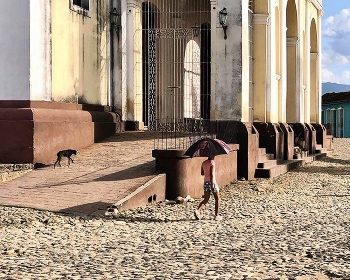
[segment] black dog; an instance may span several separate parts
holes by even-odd
[[[57,155],[57,159],[54,165],[54,169],[57,163],[61,168],[61,164],[60,164],[62,157],[67,157],[68,159],[68,165],[69,167],[71,161],[73,164],[73,159],[70,157],[74,154],[75,156],[77,153],[77,151],[75,150],[70,149],[66,150],[63,150],[58,152]]]

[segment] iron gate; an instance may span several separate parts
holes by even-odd
[[[191,134],[200,131],[205,133],[205,120],[210,119],[210,74],[211,64],[210,25],[211,19],[210,0],[155,0],[151,1],[144,1],[142,7],[142,120],[149,130],[158,132]]]

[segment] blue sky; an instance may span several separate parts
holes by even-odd
[[[324,14],[322,18],[322,82],[332,82],[350,85],[350,0],[323,0],[323,8]]]

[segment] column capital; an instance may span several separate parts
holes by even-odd
[[[318,17],[320,18],[324,15],[324,11],[323,10],[319,10],[318,13]]]
[[[291,47],[289,46],[296,46],[298,45],[300,40],[299,39],[298,37],[288,37],[286,41],[287,45],[287,46]]]
[[[319,57],[319,53],[310,53],[310,59],[313,60],[317,60]]]
[[[270,17],[270,15],[268,14],[253,14],[253,24],[256,25],[267,25],[269,21]]]
[[[128,0],[127,2],[127,6],[128,10],[130,8],[140,8],[142,5],[142,0]]]

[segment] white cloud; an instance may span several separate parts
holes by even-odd
[[[346,84],[350,84],[350,71],[346,71],[348,70],[342,72],[341,81],[340,79],[341,83]]]
[[[323,33],[325,36],[329,37],[333,37],[337,35],[337,33],[333,30],[330,28],[328,28],[324,30]]]
[[[338,76],[336,75],[331,71],[325,68],[323,68],[322,71],[322,80],[323,84],[325,82],[340,83],[340,80]]]
[[[348,9],[344,9],[338,14],[334,16],[327,17],[324,21],[324,32],[323,32],[325,36],[332,36],[330,37],[337,36],[341,36],[345,33],[346,34],[350,34],[350,8]]]
[[[323,21],[323,30],[322,32],[324,37],[329,39],[329,45],[332,49],[334,53],[338,53],[342,56],[350,57],[350,47],[349,49],[350,43],[350,8],[344,9],[338,14],[327,18]]]
[[[346,56],[337,53],[331,52],[323,52],[322,57],[322,64],[325,65],[344,65],[349,63],[350,61]]]

